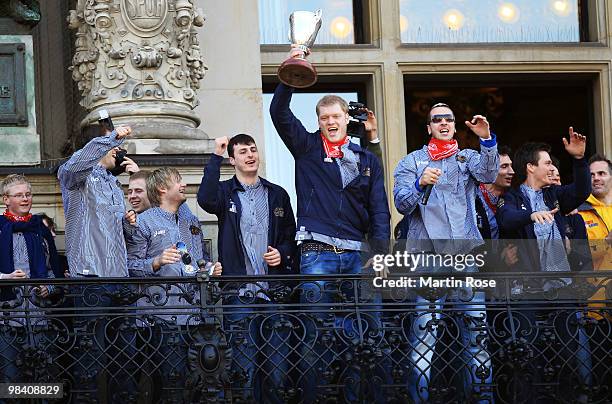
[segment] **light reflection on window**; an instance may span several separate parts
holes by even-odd
[[[260,44],[288,44],[289,16],[293,11],[309,11],[313,12],[322,8],[322,25],[316,39],[316,44],[355,44],[354,21],[352,0],[259,0]]]
[[[400,22],[401,38],[403,43],[476,43],[499,42],[580,42],[578,7],[578,0],[510,0],[506,1],[478,0],[400,0]]]

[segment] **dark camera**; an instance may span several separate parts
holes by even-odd
[[[365,122],[368,118],[368,114],[366,108],[367,108],[365,104],[357,102],[353,101],[349,102],[349,108],[348,113],[351,117],[352,118],[358,121]]]
[[[117,176],[125,172],[126,169],[125,166],[120,165],[125,161],[125,157],[127,156],[127,150],[123,149],[121,149],[116,153],[115,158],[115,167],[111,170],[109,171],[115,176]]]
[[[349,105],[348,113],[351,119],[347,127],[347,134],[352,137],[363,138],[365,135],[365,125],[363,122],[367,121],[368,117],[367,108],[365,104],[357,102],[351,101]]]

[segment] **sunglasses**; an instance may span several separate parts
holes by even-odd
[[[449,123],[455,122],[455,117],[451,114],[436,114],[431,117],[431,122],[436,124],[441,123],[444,118],[448,124]]]

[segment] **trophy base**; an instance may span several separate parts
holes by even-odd
[[[316,70],[312,64],[305,59],[297,58],[291,58],[284,61],[280,66],[277,73],[279,80],[286,85],[297,88],[304,88],[309,87],[315,84],[317,80],[317,75]]]

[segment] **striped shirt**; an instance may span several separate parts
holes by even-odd
[[[241,232],[243,250],[245,257],[245,265],[247,275],[265,275],[268,271],[267,265],[263,259],[263,255],[267,252],[269,220],[268,191],[258,179],[255,185],[241,184],[244,190],[238,193],[241,204],[240,228]],[[261,282],[257,284],[247,284],[245,288],[256,293],[260,290],[268,288],[267,282]],[[260,297],[267,299],[267,297],[260,295]],[[242,295],[245,290],[241,290]]]
[[[65,232],[66,250],[71,276],[75,277],[89,275],[108,277],[128,277],[126,248],[123,231],[123,219],[125,212],[124,194],[117,179],[107,170],[99,164],[100,159],[113,148],[122,144],[123,140],[117,139],[114,130],[110,135],[94,138],[80,150],[74,153],[70,159],[59,168],[58,177],[61,188],[66,221]]]
[[[394,200],[397,210],[404,215],[411,215],[411,219],[407,239],[418,244],[417,249],[428,251],[455,253],[469,251],[482,243],[482,237],[478,229],[476,220],[475,201],[478,183],[491,183],[495,181],[499,166],[499,160],[495,139],[481,141],[481,152],[469,149],[465,149],[450,157],[435,161],[430,159],[426,146],[409,154],[401,160],[394,172]],[[415,187],[426,167],[441,169],[442,175],[432,190],[427,206],[421,203],[423,192]],[[462,240],[453,242],[451,246],[446,240]]]
[[[540,267],[544,271],[553,271],[570,272],[570,268],[563,239],[555,221],[540,224],[534,221],[534,232],[536,236],[540,255]],[[521,184],[520,188],[522,193],[526,196],[532,210],[532,212],[548,211],[551,209],[545,204],[543,190],[535,190],[525,184]],[[571,284],[571,278],[562,278],[562,280],[547,280],[544,284],[544,290],[564,286],[564,283]]]
[[[155,272],[152,267],[153,260],[165,250],[181,241],[185,243],[191,259],[190,265],[197,269],[197,260],[211,261],[203,248],[203,236],[198,219],[188,211],[179,209],[177,214],[166,211],[159,207],[152,207],[139,215],[137,229],[133,235],[133,244],[130,243],[128,254],[128,265],[131,276],[145,276],[165,277],[194,276],[186,265],[181,260],[175,263],[162,265],[159,270]],[[187,299],[193,298],[195,289],[188,292],[189,296],[185,295],[186,287],[183,291],[174,285],[168,290],[154,286],[144,292],[149,295],[158,294],[155,300],[167,306],[188,306],[189,310],[179,309],[179,313],[190,313],[196,311]],[[177,316],[177,324],[186,324],[191,314],[182,314]],[[140,299],[137,306],[156,306],[156,304]],[[159,318],[171,320],[173,315],[158,315]]]

